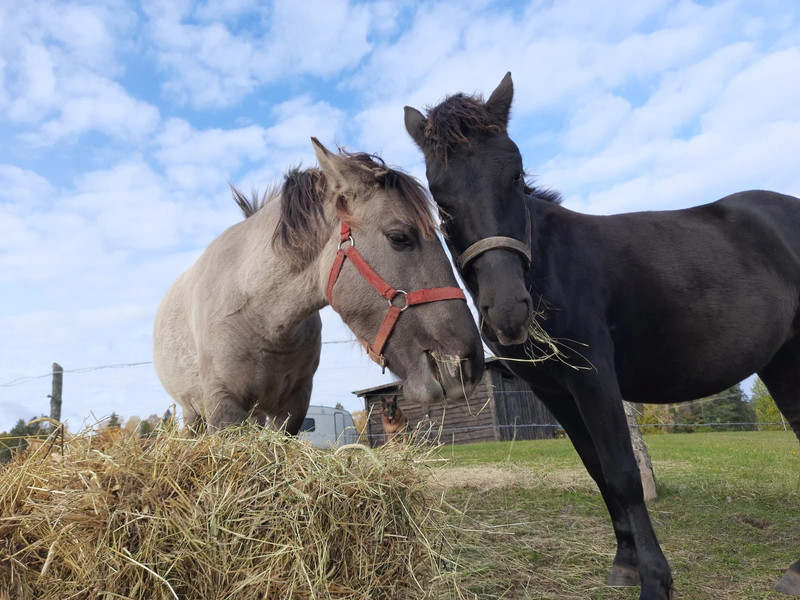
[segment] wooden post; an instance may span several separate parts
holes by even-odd
[[[52,388],[52,393],[50,397],[50,418],[57,422],[61,422],[62,395],[63,379],[63,369],[59,364],[54,362],[52,366],[53,367]]]
[[[635,408],[631,403],[623,402],[628,423],[634,452],[641,476],[645,501],[650,501],[657,498],[657,494],[654,474],[652,462],[641,434],[636,417],[637,412]]]

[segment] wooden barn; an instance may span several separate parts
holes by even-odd
[[[371,446],[382,445],[386,440],[381,420],[381,398],[397,396],[398,405],[408,419],[411,430],[417,430],[419,435],[439,440],[444,443],[467,443],[471,442],[520,439],[551,439],[559,428],[556,420],[536,396],[525,382],[515,376],[497,359],[488,359],[483,377],[469,401],[427,405],[413,405],[404,401],[400,381],[352,392],[363,399],[367,416],[367,435]]]

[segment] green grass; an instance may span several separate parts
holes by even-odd
[[[449,461],[441,476],[446,477],[444,495],[452,507],[449,517],[456,533],[452,553],[456,555],[460,586],[466,598],[636,599],[639,589],[611,589],[603,586],[615,551],[613,532],[602,500],[567,439],[446,446],[440,454]],[[791,432],[739,432],[735,433],[703,433],[644,436],[655,467],[659,497],[648,506],[654,526],[673,571],[677,599],[771,599],[788,598],[771,591],[785,568],[800,557],[800,446]]]

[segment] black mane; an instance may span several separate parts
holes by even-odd
[[[448,151],[459,144],[468,144],[470,134],[479,133],[494,133],[502,131],[503,127],[497,123],[495,118],[486,108],[482,97],[459,93],[448,97],[435,107],[427,109],[427,118],[424,131],[425,138],[429,142],[435,153],[446,157]]]

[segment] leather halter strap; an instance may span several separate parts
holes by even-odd
[[[458,287],[445,287],[422,289],[411,292],[396,289],[379,276],[375,270],[370,266],[356,250],[349,226],[342,221],[339,246],[330,272],[326,289],[326,297],[329,304],[336,310],[333,304],[332,294],[345,260],[349,259],[366,281],[382,296],[388,300],[387,312],[372,344],[362,338],[358,338],[372,360],[379,364],[385,372],[386,360],[383,354],[383,350],[401,313],[410,306],[437,301],[455,299],[466,301],[465,293]],[[399,296],[403,296],[405,304],[398,306],[393,302]],[[346,249],[342,247],[346,242],[350,242]]]
[[[471,245],[462,253],[456,259],[456,263],[460,271],[463,271],[470,262],[482,254],[490,250],[497,249],[504,249],[516,252],[522,256],[525,260],[525,270],[527,271],[531,265],[531,231],[530,214],[527,204],[525,204],[526,232],[526,241],[524,242],[511,237],[503,236],[492,236],[481,239]]]

